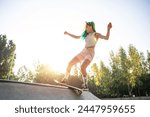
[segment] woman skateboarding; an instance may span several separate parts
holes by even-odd
[[[70,74],[70,69],[71,71],[72,66],[80,62],[81,64],[80,68],[81,70],[83,83],[82,86],[84,88],[88,88],[88,81],[86,75],[87,77],[87,74],[86,69],[91,62],[93,58],[95,53],[94,51],[96,44],[99,38],[100,39],[109,40],[110,30],[112,28],[112,24],[110,22],[107,27],[107,31],[106,35],[102,35],[102,34],[96,32],[95,25],[96,24],[92,21],[93,22],[86,22],[85,29],[85,30],[82,34],[81,36],[77,36],[66,31],[63,33],[66,35],[68,35],[72,37],[73,38],[78,39],[83,38],[81,39],[85,40],[85,46],[82,51],[73,58],[69,63],[67,67],[65,75],[61,82],[64,83],[66,83],[66,81],[68,78]]]

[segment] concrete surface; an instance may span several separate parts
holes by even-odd
[[[88,91],[85,91],[81,94],[83,95],[78,96],[70,89],[68,89],[68,88],[56,85],[43,84],[33,83],[25,83],[13,81],[5,80],[0,80],[0,100],[97,100],[98,98]]]

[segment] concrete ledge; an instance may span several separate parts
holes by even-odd
[[[97,100],[98,98],[88,91],[84,91],[82,95],[78,96],[71,90],[67,88],[62,86],[46,84],[34,83],[26,83],[14,81],[4,80],[0,80],[0,99],[3,100]]]

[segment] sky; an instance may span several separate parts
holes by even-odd
[[[84,30],[85,25],[85,21],[94,21],[96,26],[96,31],[104,35],[106,34],[107,30],[107,24],[111,21],[113,26],[110,33],[110,37],[108,41],[104,40],[99,40],[96,46],[95,51],[95,56],[91,64],[102,60],[105,64],[109,64],[109,54],[111,50],[115,52],[122,46],[127,51],[129,44],[133,44],[140,52],[144,52],[146,57],[146,51],[150,49],[150,29],[149,31],[150,23],[150,0],[0,0],[0,34],[6,35],[9,40],[13,40],[16,45],[16,57],[15,66],[14,70],[17,71],[21,66],[25,65],[30,68],[34,67],[35,63],[39,62],[44,64],[48,64],[53,67],[57,71],[64,72],[68,62],[77,54],[84,48],[84,41],[74,39],[66,35],[64,35],[64,31],[67,31],[73,34],[77,35],[81,35]]]

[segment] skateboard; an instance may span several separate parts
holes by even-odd
[[[56,80],[54,80],[54,82],[62,86],[68,87],[69,88],[75,92],[78,96],[82,94],[83,91],[84,90],[77,87],[63,83],[60,82]]]

